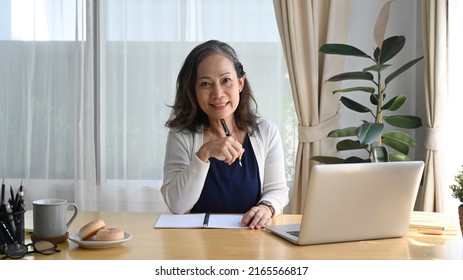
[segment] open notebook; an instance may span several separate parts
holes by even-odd
[[[420,161],[409,161],[405,162],[394,162],[317,165],[313,167],[305,200],[301,224],[267,226],[268,230],[298,245],[304,245],[399,237],[404,236],[407,232],[424,167],[424,163]]]
[[[232,214],[216,214],[203,213],[199,214],[184,214],[180,215],[168,214],[161,214],[154,226],[156,228],[221,228],[225,229],[242,228],[247,228],[240,225],[241,224],[242,215]]]

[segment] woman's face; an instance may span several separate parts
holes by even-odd
[[[224,119],[232,115],[238,106],[239,102],[239,94],[244,84],[244,75],[242,78],[238,78],[233,62],[225,56],[220,54],[215,54],[207,57],[198,65],[197,74],[197,78],[195,84],[195,90],[197,99],[200,107],[208,116],[211,121],[213,120]]]

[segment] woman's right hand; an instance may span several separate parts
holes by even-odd
[[[214,139],[208,142],[204,143],[202,147],[198,150],[197,154],[198,158],[204,162],[208,162],[209,158],[213,157],[226,163],[230,165],[237,159],[241,157],[244,152],[244,150],[240,142],[234,138],[230,136],[221,138],[217,139]]]

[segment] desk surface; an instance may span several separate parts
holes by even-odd
[[[71,259],[76,260],[80,259],[109,260],[113,259],[132,260],[174,260],[203,259],[216,260],[264,259],[268,260],[275,259],[341,260],[346,259],[357,260],[374,259],[379,260],[442,259],[447,260],[454,259],[463,260],[463,242],[461,234],[455,235],[427,235],[410,231],[406,237],[398,238],[306,246],[298,246],[280,238],[265,230],[233,229],[154,229],[153,227],[160,214],[149,213],[79,212],[78,216],[70,228],[69,233],[77,233],[80,227],[92,220],[99,218],[103,219],[108,227],[120,227],[133,235],[131,240],[115,247],[106,249],[87,249],[81,248],[70,240],[57,246],[62,252],[47,256],[36,254],[27,255],[26,259],[41,259],[54,260]],[[288,224],[300,221],[300,215],[282,215],[273,219],[273,224]],[[26,222],[32,217],[30,213],[26,217]]]

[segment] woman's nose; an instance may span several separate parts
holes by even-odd
[[[224,93],[223,89],[221,85],[215,85],[214,87],[213,85],[212,92],[212,97],[215,98],[220,98]]]

